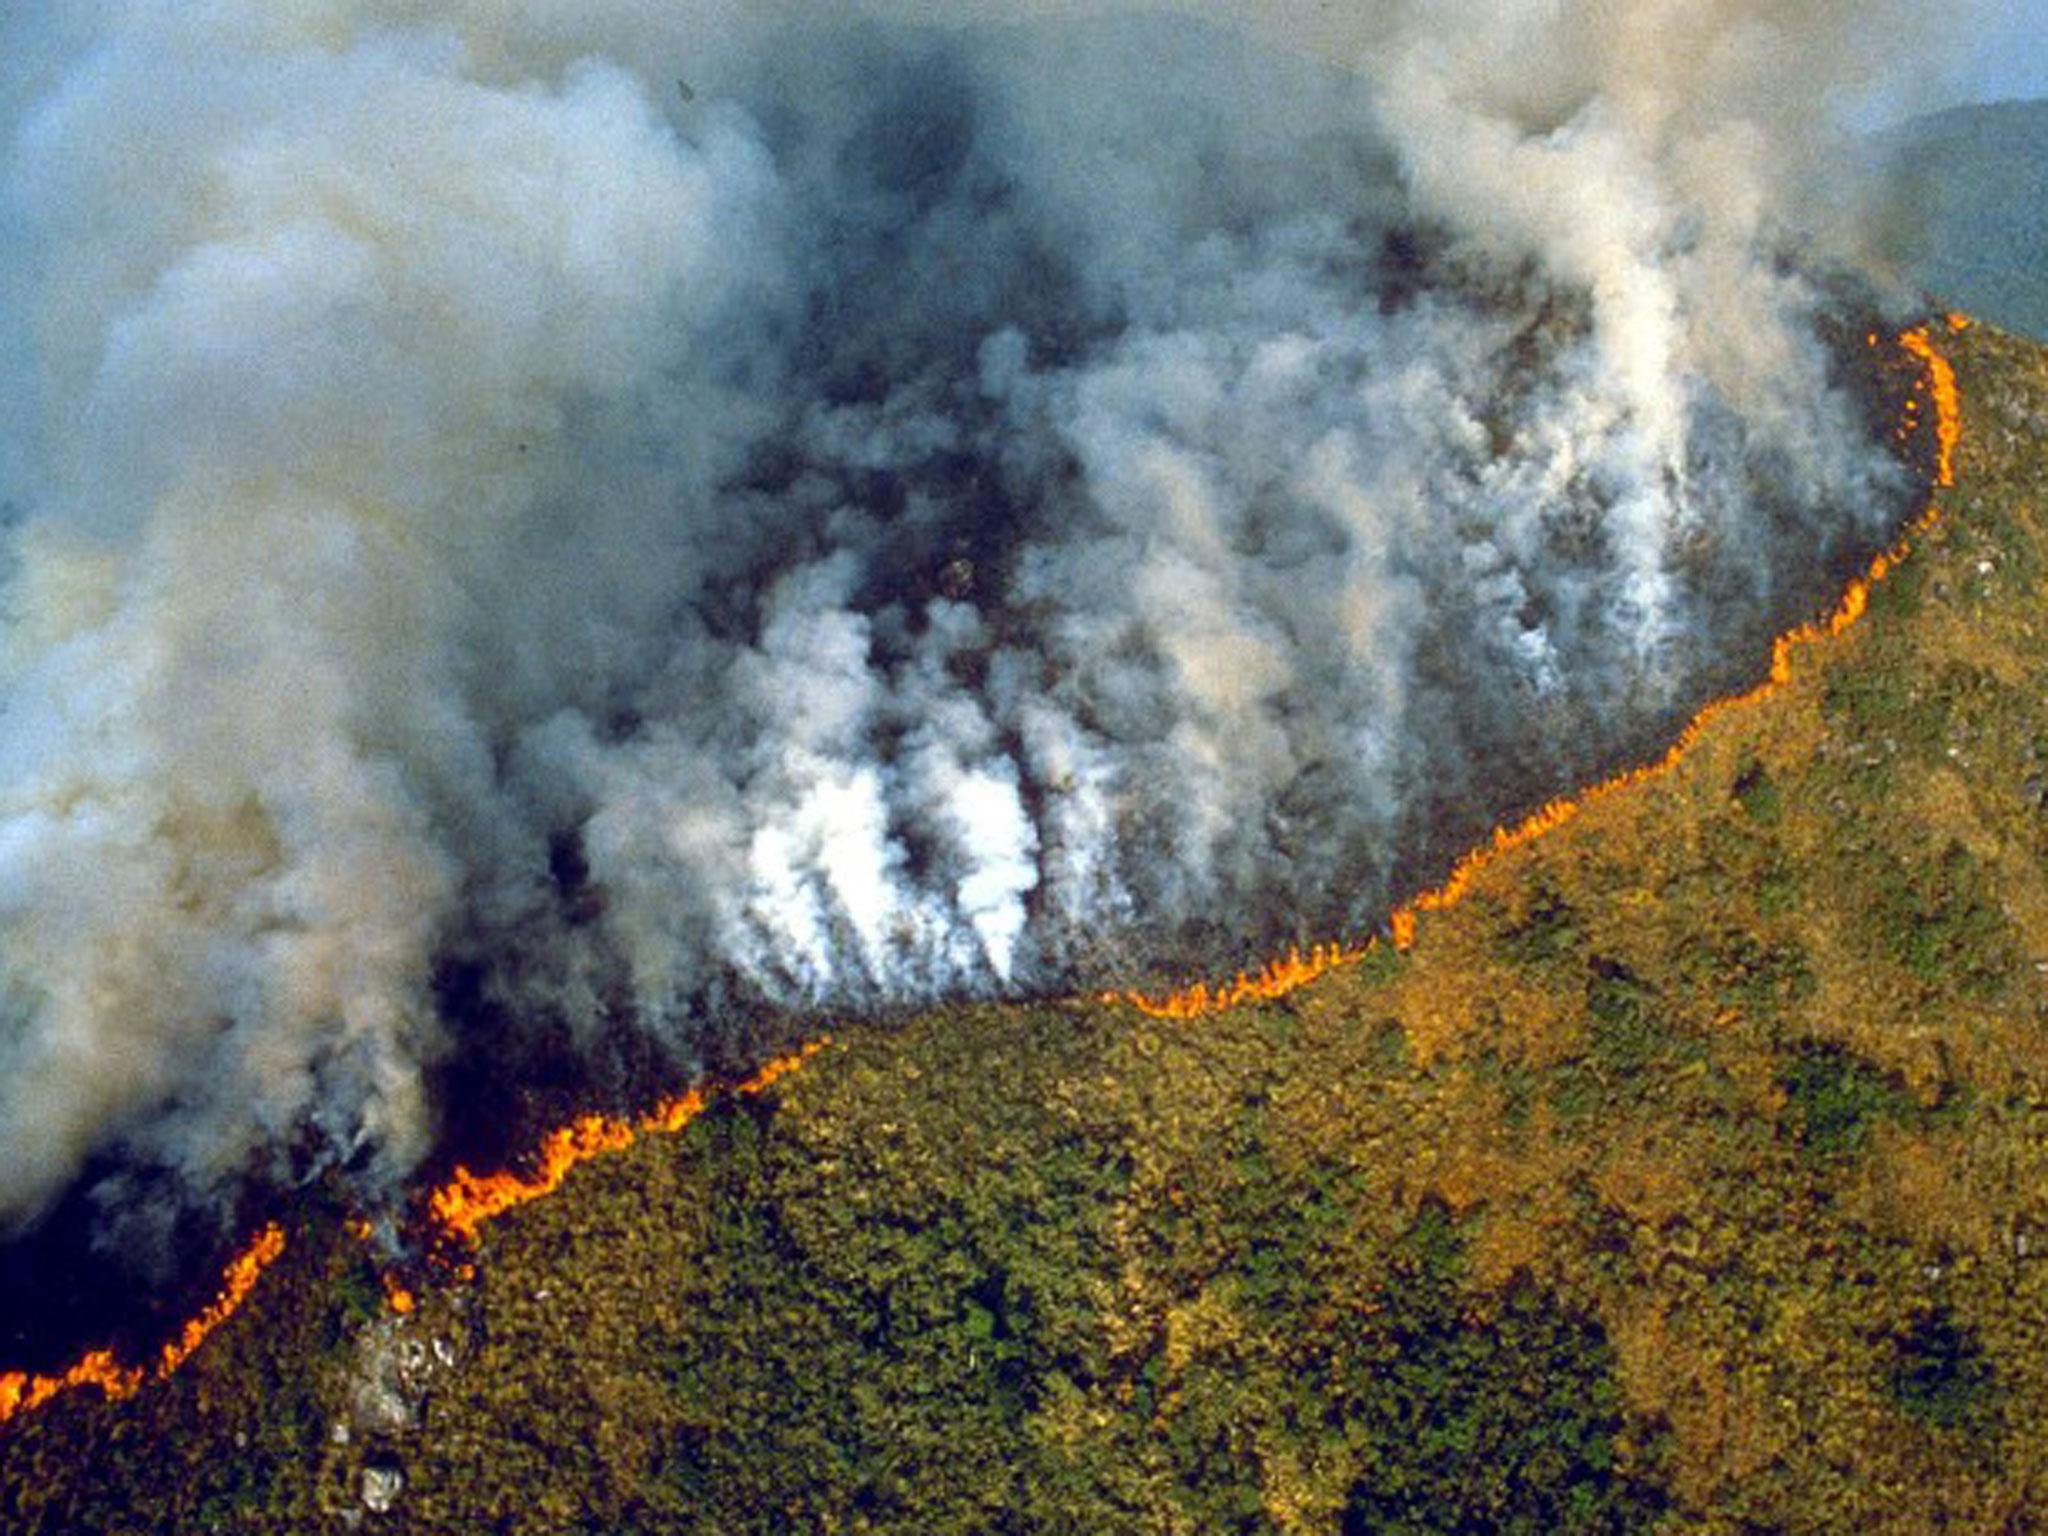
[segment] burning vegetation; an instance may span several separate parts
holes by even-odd
[[[1515,825],[1497,827],[1489,839],[1460,858],[1445,881],[1393,909],[1386,923],[1393,948],[1405,951],[1415,942],[1419,915],[1449,910],[1461,901],[1483,870],[1503,856],[1571,821],[1590,803],[1656,779],[1678,767],[1716,719],[1760,705],[1792,681],[1795,655],[1802,649],[1842,635],[1865,615],[1872,590],[1892,573],[1937,521],[1939,509],[1931,503],[1846,589],[1830,613],[1775,638],[1766,679],[1742,694],[1709,702],[1686,724],[1659,758],[1569,795],[1553,799]],[[1159,996],[1133,991],[1110,995],[1153,1017],[1194,1019],[1254,1002],[1276,1000],[1334,970],[1371,959],[1380,941],[1373,939],[1361,944],[1321,943],[1304,954],[1297,950],[1214,989],[1205,982]],[[1924,368],[1919,388],[1905,398],[1895,438],[1904,445],[1924,433],[1932,435],[1935,488],[1954,487],[1954,457],[1960,441],[1962,413],[1953,367],[1938,349],[1930,326],[1901,333],[1896,344]],[[1954,313],[1944,323],[1958,335],[1971,321]]]
[[[1593,6],[1249,7],[1219,27],[1121,14],[1057,22],[997,0],[948,26],[622,1],[561,24],[460,6],[431,28],[386,5],[53,6],[2,17],[1,388],[0,1220],[140,1259],[222,1213],[295,1209],[228,1263],[218,1295],[160,1345],[85,1350],[53,1335],[0,1383],[0,1521],[13,1530],[299,1528],[399,1510],[422,1531],[1049,1528],[1352,1532],[1420,1525],[1636,1530],[1671,1512],[1796,1527],[1800,1511],[1888,1515],[1838,1470],[1864,1464],[1921,1527],[2011,1520],[2043,1475],[2009,1425],[2042,1394],[2033,1337],[2040,1047],[2025,962],[2048,949],[2039,645],[2017,611],[2044,568],[2035,517],[1955,478],[2012,445],[1962,436],[1957,375],[2018,377],[2004,341],[1951,319],[1858,358],[1920,386],[1876,426],[1853,340],[1876,310],[1819,141],[1918,9],[1748,4],[1657,11],[1655,38]],[[636,1086],[740,1062],[760,1020],[832,1017],[837,1068],[798,1072],[825,1042],[631,1114]],[[485,1174],[461,1134],[537,1103],[597,1104]],[[1222,954],[1285,953],[1226,984],[1142,991]],[[1693,713],[1785,626],[1761,684]],[[1906,515],[1930,478],[1977,521]],[[135,1448],[155,1442],[181,1471],[137,1483]]]
[[[146,1365],[125,1365],[108,1350],[90,1351],[62,1373],[46,1375],[14,1371],[0,1373],[0,1427],[20,1413],[30,1412],[71,1389],[92,1386],[111,1402],[131,1397],[148,1385],[166,1380],[200,1348],[207,1338],[242,1306],[266,1270],[285,1250],[285,1232],[274,1223],[262,1229],[226,1266],[218,1295],[199,1314],[186,1321]]]
[[[1405,951],[1415,943],[1417,914],[1449,910],[1463,898],[1480,871],[1505,855],[1568,822],[1594,800],[1629,789],[1675,769],[1714,719],[1753,706],[1790,682],[1794,650],[1844,633],[1867,609],[1870,590],[1903,560],[1938,515],[1932,506],[1850,586],[1830,615],[1776,639],[1767,680],[1744,695],[1706,705],[1661,758],[1568,798],[1560,798],[1461,858],[1446,881],[1393,911],[1389,923],[1394,948]],[[484,1226],[506,1212],[556,1191],[572,1170],[595,1157],[624,1150],[647,1135],[674,1135],[686,1129],[709,1104],[705,1090],[693,1089],[634,1119],[587,1113],[544,1135],[525,1169],[479,1174],[460,1166],[422,1202],[436,1233],[467,1247],[476,1244]],[[219,1297],[168,1342],[152,1368],[121,1366],[107,1350],[90,1351],[67,1370],[53,1375],[0,1373],[0,1425],[74,1387],[95,1386],[109,1399],[123,1399],[173,1372],[242,1302],[285,1243],[282,1229],[272,1224],[228,1265]],[[1372,958],[1378,941],[1359,945],[1328,944],[1290,953],[1217,988],[1201,983],[1159,998],[1132,991],[1104,998],[1126,1003],[1153,1018],[1192,1019],[1283,997],[1331,972]],[[1953,369],[1924,327],[1903,333],[1898,344],[1925,366],[1924,388],[1909,397],[1903,435],[1922,429],[1921,401],[1932,403],[1937,487],[1952,487],[1962,418]],[[762,1094],[831,1043],[826,1036],[769,1063],[735,1087],[742,1096]],[[385,1295],[392,1312],[409,1315],[417,1304],[413,1291],[389,1276]],[[1959,333],[1968,320],[1951,315],[1949,329]]]
[[[473,1246],[485,1225],[507,1211],[555,1191],[571,1170],[592,1158],[625,1149],[647,1135],[677,1135],[705,1110],[709,1101],[705,1090],[698,1089],[666,1100],[645,1116],[632,1120],[599,1115],[583,1115],[544,1136],[527,1172],[503,1171],[481,1176],[459,1166],[447,1181],[428,1192],[424,1205],[438,1232]],[[811,1041],[799,1050],[771,1061],[732,1090],[746,1096],[761,1094],[830,1045],[830,1036]]]
[[[1521,5],[1475,27],[1460,0],[1366,9],[1261,1],[1196,19],[985,0],[930,26],[831,7],[610,3],[556,24],[514,7],[116,7],[60,0],[0,19],[0,115],[23,152],[2,167],[0,500],[7,508],[0,726],[0,1221],[89,1208],[98,1249],[128,1254],[331,1169],[373,1207],[448,1153],[450,1123],[501,1124],[537,1096],[626,1103],[632,1081],[742,1060],[754,1021],[1142,987],[1241,954],[1303,953],[1223,994],[1264,996],[1349,954],[1305,941],[1365,931],[1504,815],[1641,758],[1898,529],[1917,487],[1881,439],[1846,338],[1880,311],[1825,152],[1829,112],[1932,15],[1759,0],[1667,12],[1654,40],[1592,5]]]
[[[1031,1416],[1057,1408],[1057,1399],[1042,1397],[1045,1383],[1030,1374],[1052,1341],[1047,1329],[1081,1327],[1094,1341],[1060,1346],[1081,1351],[1080,1386],[1118,1402],[1120,1415],[1147,1404],[1151,1422],[1169,1425],[1168,1456],[1181,1454],[1172,1430],[1193,1403],[1218,1391],[1199,1368],[1215,1341],[1204,1341],[1203,1327],[1221,1327],[1236,1307],[1254,1307],[1230,1327],[1243,1327],[1248,1317],[1292,1317],[1292,1310],[1324,1295],[1316,1307],[1350,1307],[1342,1298],[1350,1287],[1384,1273],[1389,1290],[1368,1306],[1389,1316],[1390,1334],[1371,1330],[1318,1344],[1305,1361],[1325,1412],[1333,1405],[1376,1425],[1369,1436],[1383,1436],[1377,1471],[1354,1465],[1349,1482],[1333,1484],[1303,1467],[1292,1484],[1258,1454],[1242,1466],[1266,1466],[1249,1483],[1212,1483],[1213,1467],[1189,1483],[1197,1518],[1221,1518],[1230,1499],[1252,1499],[1267,1511],[1295,1507],[1298,1520],[1309,1520],[1309,1510],[1332,1511],[1346,1526],[1368,1530],[1404,1511],[1456,1506],[1476,1495],[1463,1457],[1412,1451],[1417,1426],[1406,1413],[1474,1414],[1507,1478],[1500,1497],[1606,1509],[1607,1528],[1636,1528],[1672,1505],[1722,1496],[1707,1469],[1729,1450],[1729,1426],[1715,1429],[1669,1383],[1662,1385],[1644,1349],[1664,1333],[1641,1333],[1645,1327],[1683,1327],[1683,1310],[1663,1323],[1640,1311],[1641,1302],[1604,1288],[1605,1281],[1555,1266],[1530,1266],[1534,1228],[1562,1220],[1570,1234],[1587,1222],[1585,1238],[1607,1231],[1615,1212],[1633,1212],[1638,1224],[1651,1209],[1661,1213],[1657,1242],[1680,1258],[1678,1274],[1708,1263],[1706,1246],[1745,1241],[1739,1233],[1710,1226],[1700,1235],[1703,1214],[1676,1214],[1684,1201],[1657,1184],[1657,1161],[1632,1130],[1623,1130],[1621,1143],[1635,1150],[1591,1175],[1591,1185],[1544,1162],[1515,1177],[1488,1139],[1524,1140],[1534,1125],[1551,1143],[1544,1157],[1566,1156],[1591,1105],[1602,1104],[1628,1124],[1658,1100],[1635,1100],[1651,1083],[1693,1081],[1697,1063],[1710,1062],[1722,1048],[1697,1032],[1689,1005],[1679,1001],[1679,983],[1664,978],[1666,963],[1651,965],[1642,956],[1594,956],[1585,1001],[1590,1046],[1584,1056],[1543,1063],[1546,1049],[1530,1042],[1516,1046],[1510,1029],[1483,1049],[1436,1022],[1447,1009],[1458,1012],[1458,998],[1494,992],[1503,1007],[1556,1009],[1556,1001],[1540,1004],[1513,973],[1501,973],[1501,959],[1543,987],[1554,987],[1564,973],[1552,974],[1591,944],[1587,930],[1599,926],[1582,876],[1562,877],[1585,857],[1585,847],[1538,855],[1555,840],[1570,842],[1562,828],[1602,806],[1605,841],[1616,836],[1616,821],[1630,816],[1626,807],[1645,807],[1652,822],[1675,800],[1696,799],[1696,790],[1651,795],[1648,784],[1719,775],[1726,760],[1744,758],[1731,795],[1741,805],[1741,824],[1777,828],[1789,815],[1781,748],[1766,748],[1778,721],[1803,709],[1791,697],[1854,695],[1838,674],[1854,676],[1859,664],[1817,652],[1817,663],[1792,667],[1791,649],[1843,634],[1870,606],[1879,585],[1893,579],[1906,549],[1890,551],[1855,585],[1827,620],[1790,635],[1773,650],[1772,677],[1755,692],[1700,714],[1673,755],[1578,798],[1565,813],[1547,813],[1500,835],[1471,859],[1463,860],[1433,895],[1410,904],[1409,910],[1447,914],[1477,903],[1488,911],[1445,932],[1438,942],[1414,942],[1413,932],[1399,946],[1314,950],[1239,982],[1232,1008],[1208,1008],[1210,1027],[1162,1037],[1140,1030],[1136,1035],[1095,1016],[1079,1033],[1048,1016],[1016,1021],[1003,1015],[999,1026],[962,1019],[917,1025],[900,1045],[885,1034],[857,1034],[847,1063],[821,1084],[820,1093],[872,1096],[874,1089],[853,1090],[878,1072],[903,1073],[913,1083],[928,1074],[949,1082],[956,1074],[1006,1073],[1004,1049],[975,1041],[1025,1023],[1025,1039],[1071,1034],[1065,1067],[1055,1069],[1055,1078],[1017,1084],[1006,1105],[1033,1101],[1040,1116],[1079,1114],[1074,1126],[1094,1126],[1085,1135],[1110,1135],[1102,1116],[1111,1120],[1134,1109],[1083,1108],[1071,1095],[1090,1069],[1084,1062],[1099,1053],[1103,1072],[1166,1070],[1172,1076],[1210,1058],[1209,1072],[1242,1073],[1267,1051],[1280,1051],[1287,1059],[1306,1053],[1303,1066],[1330,1053],[1313,1071],[1356,1081],[1366,1096],[1389,1093],[1414,1103],[1428,1130],[1416,1131],[1435,1142],[1420,1165],[1431,1170],[1421,1191],[1390,1195],[1380,1189],[1387,1167],[1372,1175],[1335,1145],[1324,1145],[1310,1185],[1299,1188],[1295,1153],[1280,1154],[1280,1146],[1310,1145],[1281,1134],[1276,1123],[1253,1133],[1252,1123],[1270,1120],[1274,1110],[1225,1114],[1230,1147],[1210,1147],[1200,1158],[1222,1157],[1225,1206],[1209,1207],[1224,1194],[1201,1196],[1195,1186],[1158,1186],[1145,1195],[1135,1186],[1113,1195],[1110,1186],[1090,1195],[1093,1180],[1078,1170],[1075,1184],[1060,1184],[1059,1160],[1043,1149],[1025,1156],[1022,1165],[1039,1169],[1003,1200],[1023,1200],[1011,1215],[972,1241],[990,1243],[996,1278],[967,1278],[964,1344],[969,1356],[990,1356],[996,1405],[1014,1400],[1012,1410],[1029,1409]],[[689,1307],[702,1307],[710,1319],[728,1319],[740,1292],[697,1292],[721,1266],[741,1262],[741,1252],[717,1236],[724,1220],[753,1228],[745,1213],[763,1199],[774,1202],[798,1197],[793,1192],[771,1193],[744,1183],[751,1178],[768,1178],[772,1189],[800,1175],[795,1160],[809,1159],[811,1170],[799,1182],[823,1182],[816,1190],[874,1190],[893,1201],[889,1186],[902,1168],[884,1152],[855,1150],[835,1140],[827,1125],[816,1128],[823,1141],[799,1138],[774,1156],[774,1174],[749,1150],[768,1130],[748,1130],[749,1125],[772,1126],[774,1113],[754,1120],[736,1107],[750,1100],[773,1100],[788,1077],[823,1047],[823,1040],[769,1065],[725,1097],[692,1092],[637,1118],[595,1116],[572,1122],[544,1140],[536,1155],[519,1170],[493,1176],[462,1169],[423,1199],[434,1228],[457,1246],[471,1248],[483,1226],[561,1186],[574,1165],[614,1152],[618,1168],[646,1167],[628,1153],[650,1136],[679,1138],[691,1165],[702,1165],[708,1179],[740,1178],[744,1188],[705,1191],[705,1212],[713,1219],[711,1246],[678,1268],[643,1255],[634,1262],[648,1273],[677,1275]],[[1874,1067],[1842,1044],[1801,1044],[1758,1104],[1777,1104],[1802,1159],[1828,1181],[1858,1166],[1872,1145],[1891,1148],[1902,1162],[1886,1182],[1903,1194],[1912,1181],[1939,1177],[1916,1138],[1935,1134],[1935,1146],[1977,1092],[1988,1092],[1986,1061],[1959,1049],[1943,1049],[1942,1080],[1918,1087],[1897,1069]],[[1181,1322],[1169,1311],[1164,1345],[1122,1333],[1124,1323],[1060,1318],[1059,1307],[1080,1305],[1078,1292],[1057,1303],[1072,1281],[1060,1278],[1068,1258],[1027,1247],[1007,1256],[1000,1233],[1027,1209],[1060,1211],[1065,1200],[1102,1201],[1091,1220],[1105,1223],[1091,1240],[1122,1252],[1156,1228],[1167,1252],[1176,1251],[1178,1221],[1221,1221],[1221,1209],[1249,1199],[1228,1229],[1203,1241],[1250,1244],[1236,1252],[1252,1267]],[[2002,1333],[1990,1333],[1968,1287],[1943,1289],[1932,1310],[1905,1314],[1884,1334],[1881,1387],[1895,1398],[1898,1414],[1927,1427],[1926,1436],[2004,1436],[1999,1402],[2013,1391],[2033,1391],[2012,1378]],[[88,1354],[69,1373],[0,1378],[8,1413],[42,1407],[72,1386],[96,1385],[105,1398],[121,1401],[147,1381],[168,1378],[249,1294],[284,1246],[283,1231],[268,1229],[229,1267],[218,1301],[167,1345],[151,1368],[130,1368],[103,1354]],[[1715,1028],[1729,1032],[1723,1047],[1734,1049],[1760,1023],[1769,1038],[1779,1038],[1788,1027],[1784,1010],[1803,1010],[1832,983],[1811,976],[1813,962],[1791,957],[1782,942],[1732,944],[1716,951],[1706,974],[1721,989]],[[945,1185],[954,1158],[964,1178],[979,1178],[973,1168],[1011,1165],[1019,1151],[996,1152],[982,1141],[991,1132],[971,1120],[946,1131],[946,1116],[959,1108],[928,1108],[932,1122],[892,1121],[941,1157],[919,1177]],[[1927,367],[1927,399],[1933,403],[1933,434],[1939,445],[1939,481],[1952,486],[1961,429],[1956,379],[1940,342],[1930,332],[1914,332],[1902,341]],[[1365,1210],[1386,1199],[1386,1220],[1398,1221],[1407,1209],[1407,1227],[1394,1227],[1376,1269],[1361,1263],[1357,1281],[1346,1280],[1311,1257],[1337,1228],[1317,1225],[1327,1209],[1329,1221],[1362,1221]],[[695,1482],[697,1476],[737,1489],[706,1506],[719,1509],[720,1530],[743,1530],[743,1510],[769,1506],[768,1483],[761,1483],[708,1447],[678,1463],[672,1488],[710,1487]],[[389,1281],[372,1306],[396,1316],[400,1326],[451,1327],[463,1288],[429,1288],[422,1295]],[[782,1304],[795,1310],[815,1306],[836,1282],[785,1271],[777,1281],[768,1270],[747,1270],[749,1313],[773,1302],[779,1287],[797,1286]],[[449,1511],[449,1530],[460,1530],[468,1517],[465,1493],[457,1486],[436,1491],[431,1472],[411,1475],[413,1508],[432,1531],[436,1510]],[[1208,1413],[1224,1413],[1219,1423],[1238,1423],[1234,1434],[1254,1434],[1284,1397],[1275,1381],[1235,1396],[1235,1407],[1210,1405]],[[695,1338],[683,1352],[709,1347],[731,1373],[731,1362],[765,1349],[761,1368],[770,1368],[778,1342],[683,1329],[679,1337]],[[1442,985],[1442,969],[1473,964],[1472,936],[1462,930],[1494,928],[1495,958],[1482,962],[1480,979],[1460,979],[1447,995],[1415,1009],[1414,998]],[[1563,1433],[1568,1398],[1588,1417],[1567,1438],[1609,1460],[1569,1465],[1554,1474],[1550,1438]],[[509,1304],[495,1282],[496,1265],[525,1266],[520,1238],[495,1248],[481,1277],[481,1305],[495,1310]],[[736,1421],[720,1434],[736,1434],[762,1462],[779,1462],[778,1429],[767,1422],[747,1430]],[[1530,1402],[1497,1395],[1490,1372],[1505,1372],[1503,1380],[1526,1380],[1532,1371],[1562,1395]],[[1941,1252],[1983,1243],[1966,1229],[1944,1227],[1937,1237],[1913,1232],[1898,1263],[1932,1242]],[[1307,1000],[1277,1010],[1243,1010],[1296,992],[1306,972],[1340,973]],[[519,1310],[517,1321],[500,1316],[500,1325],[517,1329],[585,1326],[542,1306],[538,1311]],[[1480,1309],[1497,1362],[1458,1338],[1459,1323]],[[581,1225],[574,1213],[586,1200],[608,1201],[606,1186],[593,1182],[575,1202],[567,1202],[567,1214],[546,1223],[548,1230]],[[938,1245],[930,1254],[898,1256],[913,1266],[937,1265],[948,1273],[946,1222],[931,1230]],[[1998,1232],[2014,1253],[2023,1253],[2032,1233],[2024,1213]],[[529,1288],[566,1299],[591,1278],[564,1275]],[[1496,861],[1513,871],[1517,893],[1505,894],[1504,877],[1475,884],[1475,871]],[[1292,1216],[1303,1218],[1322,1236],[1298,1238],[1310,1246],[1288,1258]],[[996,1055],[974,1067],[953,1059],[944,1043],[948,1030],[959,1030],[958,1049],[972,1058],[992,1048]],[[1949,1487],[1955,1500],[1999,1499],[1999,1480],[1982,1483],[1982,1494],[1961,1485]],[[1267,1083],[1247,1092],[1267,1101],[1286,1077],[1282,1068],[1252,1073]],[[1399,1023],[1363,1028],[1357,1010],[1387,1010]],[[1158,1203],[1148,1218],[1118,1213],[1131,1199]],[[1867,1209],[1869,1220],[1893,1197],[1883,1187],[1857,1199],[1878,1201]],[[1642,863],[1642,889],[1654,889],[1661,857]],[[1781,873],[1758,879],[1756,900],[1768,904],[1773,883],[1782,883]],[[1142,1122],[1125,1122],[1117,1137],[1164,1135],[1158,1130],[1143,1130]],[[1709,1067],[1717,1092],[1734,1092],[1736,1079],[1724,1079],[1720,1067]],[[813,1362],[822,1383],[837,1369],[835,1355]],[[1307,1286],[1298,1296],[1281,1281],[1298,1267]],[[1372,1111],[1372,1125],[1401,1119],[1388,1105]],[[1935,529],[1930,513],[1913,530],[1914,539],[1928,539]],[[951,1493],[927,1486],[916,1498],[945,1503]],[[1945,565],[1967,558],[1986,565],[1970,551],[1944,551]],[[1149,1349],[1163,1351],[1154,1364],[1118,1366],[1118,1360],[1144,1361]],[[761,1253],[744,1263],[780,1266],[782,1259]],[[1920,933],[1929,920],[1909,913],[1900,919]],[[728,1382],[734,1394],[745,1395],[745,1369]],[[1714,1413],[1755,1413],[1758,1407],[1714,1406]],[[1477,1285],[1491,1300],[1455,1300]],[[1410,1410],[1385,1393],[1416,1393]],[[1998,559],[2018,563],[2021,550],[2007,546]],[[1496,1018],[1491,1030],[1502,1030],[1499,1017],[1482,1007],[1473,1019]],[[1658,1288],[1631,1269],[1630,1285]],[[1944,971],[1927,970],[1937,997]],[[1749,709],[1762,695],[1777,701],[1769,709]],[[1346,1242],[1385,1223],[1372,1218]],[[1626,830],[1629,844],[1657,833]],[[1202,1324],[1202,1307],[1226,1307]],[[1715,1390],[1714,1377],[1693,1382],[1708,1389],[1708,1402]],[[1122,1102],[1124,1086],[1107,1090],[1111,1102]],[[681,1504],[663,1520],[683,1520]],[[1772,1231],[1762,1231],[1758,1243],[1773,1243]],[[1278,1260],[1260,1260],[1260,1251],[1278,1253]],[[1457,1067],[1447,1076],[1432,1061]],[[1432,951],[1442,947],[1442,965],[1432,961]],[[1381,954],[1377,965],[1361,965],[1372,954]],[[1506,857],[1519,847],[1536,855]],[[1483,1123],[1497,1121],[1495,1133],[1484,1133]],[[838,1160],[852,1157],[852,1166],[838,1170]],[[1045,1177],[1060,1187],[1035,1188]],[[678,1372],[694,1372],[699,1367],[676,1364]],[[1071,1516],[1081,1518],[1084,1505],[1073,1505]],[[475,1368],[501,1369],[483,1359]],[[1679,972],[1695,964],[1679,957]],[[1504,1290],[1488,1290],[1518,1275]],[[1564,1202],[1545,1218],[1550,1202]],[[1201,1041],[1214,1031],[1214,1048]],[[1154,1067],[1141,1067],[1139,1060],[1151,1057]],[[670,1309],[659,1309],[659,1317],[675,1317]],[[799,1237],[800,1246],[822,1236]],[[1267,1080],[1269,1071],[1280,1071],[1280,1079]],[[1178,1057],[1191,1057],[1184,1065],[1173,1065]],[[10,1425],[10,1434],[20,1434],[20,1425]],[[2015,1063],[2015,1071],[2025,1071],[2025,1063]]]
[[[2039,511],[2044,438],[2003,438],[1991,411],[2048,398],[2041,355],[1976,331],[1929,343],[1958,355],[1978,411],[1963,476],[1910,558],[1867,589],[1866,621],[1803,651],[1767,705],[1714,716],[1650,792],[1609,793],[1496,863],[1403,949],[1188,1028],[1126,1007],[948,1008],[889,1031],[847,1030],[829,1066],[700,1114],[677,1142],[620,1153],[567,1200],[538,1202],[493,1232],[476,1296],[478,1354],[390,1455],[406,1466],[406,1518],[430,1533],[492,1520],[517,1533],[580,1517],[617,1530],[767,1532],[805,1524],[889,1531],[1231,1529],[1270,1533],[1489,1528],[1631,1532],[1692,1525],[2001,1532],[2023,1522],[2048,1485],[2034,1420],[2047,1396],[2040,1115],[2048,1097],[2033,957],[2048,952],[2039,796],[2048,653],[2035,620],[2048,547]],[[426,1298],[422,1327],[461,1328],[460,1292]]]

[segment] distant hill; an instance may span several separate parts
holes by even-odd
[[[1925,117],[1884,133],[1878,141],[1902,267],[1913,284],[2006,328],[2048,339],[2048,100],[1961,107]]]

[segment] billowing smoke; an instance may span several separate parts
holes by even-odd
[[[531,1034],[648,1042],[685,1070],[752,1010],[863,1008],[1230,967],[1286,938],[1355,933],[1487,820],[1637,748],[1900,513],[1903,490],[1822,345],[1844,226],[1812,217],[1828,116],[1906,36],[1864,4],[1386,0],[1335,22],[1308,4],[1200,21],[1009,5],[931,15],[672,0],[425,5],[424,0],[49,0],[4,23],[0,479],[10,516],[0,718],[0,1216],[25,1219],[94,1166],[171,1173],[191,1198],[344,1160],[373,1188],[413,1166],[433,1139],[430,1069],[462,1056],[517,1062]]]

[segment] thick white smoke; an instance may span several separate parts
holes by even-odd
[[[1487,815],[1633,746],[1811,587],[1818,559],[1881,533],[1898,491],[1819,344],[1808,148],[1885,33],[1867,5],[1495,3],[1264,6],[1212,25],[1015,6],[851,22],[713,1],[429,5],[398,0],[77,0],[5,22],[0,488],[13,514],[0,695],[0,1217],[33,1215],[94,1156],[173,1172],[192,1195],[335,1158],[389,1179],[429,1145],[428,1068],[451,1052],[517,1059],[523,1030],[641,1034],[687,1063],[736,1011],[1050,988],[1352,927]]]

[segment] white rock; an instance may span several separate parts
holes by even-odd
[[[364,1467],[361,1482],[361,1497],[363,1505],[372,1513],[385,1514],[395,1505],[404,1483],[403,1474],[398,1468],[389,1466]]]

